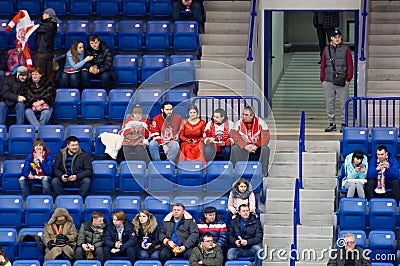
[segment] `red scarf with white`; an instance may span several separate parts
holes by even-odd
[[[261,130],[259,122],[259,118],[256,116],[254,116],[251,129],[248,126],[242,119],[239,126],[238,131],[243,140],[248,144],[255,144],[259,141],[261,134]]]
[[[231,139],[229,137],[229,122],[227,119],[225,122],[220,124],[218,123],[213,122],[211,123],[207,133],[205,131],[204,135],[205,139],[205,143],[208,144],[210,143],[209,138],[205,138],[209,135],[208,137],[212,137],[216,141],[224,141],[226,146],[230,146],[232,143]],[[215,145],[215,146],[218,153],[221,149],[220,145]],[[220,139],[217,137],[218,135]],[[207,132],[207,127],[206,130]]]

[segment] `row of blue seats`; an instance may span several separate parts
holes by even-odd
[[[48,260],[43,263],[43,266],[102,266],[101,262],[97,260],[78,260],[71,264],[71,262],[67,260]],[[13,262],[12,266],[42,266],[39,260],[32,259],[30,260],[17,260]],[[161,262],[157,260],[136,260],[133,266],[162,266]],[[132,266],[131,262],[127,260],[109,260],[104,263],[104,266]],[[189,266],[189,260],[174,259],[165,262],[163,266]],[[250,261],[240,260],[230,261],[225,262],[224,266],[252,266],[252,263]],[[387,265],[371,265],[374,266],[389,266]]]
[[[94,20],[91,24],[89,20],[66,20],[65,30],[62,20],[58,24],[58,29],[54,48],[57,50],[65,48],[69,50],[74,41],[78,39],[83,41],[86,47],[88,44],[88,38],[90,34],[94,34],[98,35],[100,39],[104,41],[111,50],[117,49],[123,51],[140,51],[144,49],[147,51],[167,51],[171,50],[187,52],[197,52],[200,44],[199,40],[198,25],[196,21],[189,20],[181,21],[175,21],[172,26],[169,20],[150,20],[145,23],[140,20],[122,20],[118,22],[114,20]],[[4,29],[8,24],[8,20],[1,19],[0,22],[0,34],[1,46],[3,49],[14,48],[15,32],[5,32]],[[28,45],[30,49],[34,51],[35,37],[35,32],[30,37]]]
[[[0,0],[0,16],[12,17],[19,10],[27,10],[32,18],[41,15],[46,8],[53,8],[58,16],[91,17],[95,15],[99,17],[117,17],[121,15],[127,17],[144,17],[148,16],[153,17],[170,17],[172,10],[172,1],[168,0],[147,0],[149,1],[143,0]]]

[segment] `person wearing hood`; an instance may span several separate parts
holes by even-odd
[[[104,237],[104,246],[103,250],[104,254],[104,259],[105,261],[113,259],[114,256],[127,256],[129,261],[134,265],[138,251],[138,241],[135,232],[134,227],[132,223],[126,219],[126,215],[122,210],[118,210],[111,215],[112,219],[112,224],[107,225]]]
[[[78,260],[91,259],[95,259],[103,262],[103,243],[104,231],[106,224],[103,213],[98,211],[93,211],[90,220],[82,224],[79,231],[77,242],[77,247],[75,253],[75,259]]]
[[[201,241],[199,245],[193,249],[189,260],[190,262],[190,266],[221,266],[223,262],[223,253],[221,248],[214,242],[213,237],[211,233],[205,233],[200,238]]]
[[[342,188],[348,188],[347,197],[353,197],[356,191],[359,198],[365,198],[364,187],[365,182],[366,183],[366,179],[368,168],[367,156],[363,154],[362,150],[355,150],[354,152],[346,156],[344,165],[345,169],[345,175],[342,180]]]
[[[33,143],[33,148],[32,152],[28,154],[25,160],[24,165],[22,169],[21,176],[19,180],[23,196],[26,197],[30,194],[30,187],[34,184],[42,184],[42,194],[49,195],[51,194],[50,187],[50,181],[52,173],[53,165],[53,158],[50,153],[44,142],[42,138],[37,138]]]
[[[157,260],[159,259],[160,251],[159,231],[157,221],[155,216],[146,210],[141,210],[134,218],[132,222],[134,226],[136,237],[137,235],[139,245],[140,245],[138,257],[141,260],[150,259]]]
[[[54,50],[54,46],[58,25],[59,20],[54,9],[52,8],[48,8],[44,10],[42,17],[42,23],[35,31],[36,37],[35,41],[36,59],[35,66],[39,67],[43,71],[43,75],[48,79],[53,80],[52,73],[53,75],[53,64]]]
[[[233,185],[228,198],[228,209],[231,213],[232,214],[232,218],[235,218],[238,213],[238,209],[240,205],[244,204],[248,205],[252,214],[257,215],[256,212],[255,197],[251,184],[244,178],[239,178]]]
[[[77,237],[77,230],[74,224],[73,219],[65,208],[56,208],[54,212],[49,221],[44,224],[43,242],[46,246],[44,259],[47,260],[56,260],[54,259],[68,260],[72,261],[74,259],[75,249]]]

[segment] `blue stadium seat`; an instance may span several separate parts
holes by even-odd
[[[74,266],[102,266],[102,265],[101,261],[97,260],[76,260],[73,265]]]
[[[206,177],[206,183],[205,188],[207,193],[221,193],[226,194],[232,187],[232,183],[234,182],[233,178],[233,164],[229,161],[212,161],[206,168],[205,179]]]
[[[235,175],[235,179],[244,178],[250,182],[253,188],[254,193],[257,193],[261,191],[263,179],[262,168],[261,162],[257,161],[238,161],[235,165],[236,172]]]
[[[33,142],[35,138],[35,127],[32,125],[11,125],[9,129],[8,148],[8,156],[23,156],[25,157],[28,153],[32,151]]]
[[[115,186],[117,171],[117,165],[116,161],[112,160],[96,160],[92,162],[93,169],[93,173],[91,185],[91,189],[92,193],[111,193],[115,192]]]
[[[337,214],[338,216],[338,227],[341,229],[345,229],[349,230],[352,229],[365,230],[366,226],[366,219],[367,215],[366,208],[366,200],[359,198],[341,198],[339,204],[339,209]]]
[[[119,193],[132,192],[136,192],[143,193],[146,187],[146,163],[143,161],[128,160],[130,161],[125,161],[121,162],[120,166],[119,181]]]
[[[150,15],[151,17],[160,18],[167,18],[171,17],[172,11],[172,1],[166,0],[150,0],[149,5],[149,9]]]
[[[71,262],[68,260],[46,260],[45,262],[44,260],[43,266],[71,266]]]
[[[143,29],[144,25],[142,20],[122,20],[119,22],[118,37],[118,46],[119,50],[124,51],[137,51],[143,49]]]
[[[93,1],[91,0],[70,0],[70,14],[71,16],[80,17],[89,17],[93,16]]]
[[[106,262],[105,260],[104,266],[132,266],[131,262],[128,260],[107,260]]]
[[[371,265],[372,266],[394,266],[394,264],[392,263],[386,263],[374,262],[376,263],[372,262]]]
[[[195,21],[179,20],[174,22],[173,45],[173,49],[176,51],[194,51],[198,50],[199,46],[199,42],[198,23]]]
[[[15,46],[14,44],[10,45],[10,33],[4,30],[5,28],[8,24],[8,20],[4,19],[1,19],[0,22],[0,47],[6,50],[7,50],[10,48],[14,48]],[[1,10],[5,10],[8,8],[3,9],[3,7]],[[7,14],[14,14],[15,12],[11,13]],[[13,0],[9,0],[12,2],[13,2]]]
[[[116,24],[115,20],[93,20],[92,23],[92,34],[96,34],[101,40],[105,42],[108,47],[112,50],[114,50],[115,44],[116,28]]]
[[[340,230],[338,233],[338,239],[340,238],[344,238],[344,235],[348,233],[352,233],[355,237],[356,243],[356,245],[364,249],[368,247],[366,234],[365,231],[361,230]]]
[[[78,138],[79,142],[79,146],[90,155],[92,153],[92,149],[93,143],[92,144],[93,130],[93,126],[91,125],[67,125],[66,137],[72,136],[76,136]]]
[[[97,0],[95,1],[96,5],[96,15],[100,17],[114,17],[118,16],[119,11],[118,6],[119,8],[119,4],[117,0]]]
[[[64,147],[64,126],[62,125],[41,125],[39,128],[38,133],[38,137],[43,139],[45,143],[47,148],[49,149],[51,154],[54,156]]]
[[[387,148],[388,152],[395,156],[396,156],[397,152],[398,133],[398,129],[395,127],[373,127],[371,131],[371,153],[374,155],[378,146],[385,145]]]
[[[18,242],[17,248],[18,250],[18,259],[22,259],[26,260],[31,259],[37,259],[42,262],[44,258],[43,254],[40,250],[36,242]],[[42,227],[34,228],[22,228],[18,233],[19,240],[22,236],[27,235],[35,235],[41,238],[42,240],[43,232],[43,224]],[[44,247],[42,242],[41,244],[42,246],[42,250],[44,250]]]
[[[169,260],[164,263],[164,266],[188,266],[190,265],[188,260],[176,259],[172,259],[174,260]]]
[[[56,97],[54,105],[55,120],[77,120],[80,113],[80,91],[76,88],[59,88],[56,92]]]
[[[7,142],[6,136],[7,130],[6,125],[0,125],[0,156],[4,155],[6,151],[6,140]]]
[[[14,266],[41,266],[41,262],[38,260],[33,259],[30,259],[26,260],[16,260],[11,264]]]
[[[384,198],[372,198],[369,202],[369,226],[370,230],[380,229],[389,230],[395,230],[396,212],[396,202],[394,199]]]
[[[87,44],[87,39],[89,34],[89,30],[90,22],[87,20],[67,20],[66,24],[65,39],[65,47],[69,50],[72,45],[74,41],[74,40],[79,39],[83,41],[86,47],[88,43]]]
[[[114,120],[118,120],[122,121],[125,117],[126,110],[134,94],[134,91],[131,89],[125,89],[119,88],[121,89],[114,89],[110,90],[109,94],[108,109],[108,119]]]
[[[73,218],[76,228],[80,228],[82,221],[83,204],[83,200],[81,196],[79,195],[58,195],[55,200],[55,206],[56,208],[61,207],[67,209],[72,218]]]
[[[151,119],[155,116],[160,113],[162,103],[163,99],[163,94],[162,90],[158,89],[155,89],[144,88],[136,90],[135,95],[137,105],[138,104],[142,107],[143,113],[143,114],[147,115]]]
[[[90,89],[84,89],[82,93],[81,107],[82,111],[82,119],[87,120],[104,120],[105,116],[106,108],[106,98],[107,94],[105,89],[88,88]]]
[[[191,89],[187,88],[171,88],[173,89],[168,89],[165,94],[166,101],[167,101],[171,102],[174,106],[173,111],[174,114],[178,114],[182,116],[183,119],[188,117],[188,107],[191,103]],[[171,74],[171,66],[169,69],[169,74]],[[178,70],[175,68],[174,66],[174,70]]]
[[[232,260],[230,261],[226,261],[225,266],[252,266],[252,262],[250,261],[236,260]]]
[[[19,195],[0,195],[0,227],[14,227],[19,228],[21,225],[23,221],[23,214],[24,210],[23,209],[24,200],[23,196]]]
[[[181,192],[202,192],[203,188],[204,180],[203,169],[204,171],[204,165],[201,161],[191,160],[185,161],[179,161],[177,168],[177,176],[178,190]]]
[[[156,217],[158,224],[162,224],[161,223],[164,218],[170,211],[170,204],[171,200],[169,196],[156,196],[158,197],[150,196],[146,196],[144,200],[144,209],[148,210],[151,213]]]
[[[170,194],[174,189],[175,176],[174,172],[175,166],[171,162],[167,161],[150,161],[148,167],[148,174],[147,178],[148,182],[148,191],[151,193],[166,193]]]
[[[371,262],[378,262],[382,263],[385,262],[394,263],[395,256],[389,256],[389,254],[396,254],[396,237],[394,231],[378,230],[373,230],[368,233],[369,245]]]
[[[112,202],[112,197],[108,195],[90,195],[86,197],[85,202],[84,221],[90,220],[92,212],[95,211],[99,211],[103,213],[104,215],[105,220],[109,223],[111,222],[111,218]]]
[[[53,8],[58,16],[66,16],[67,14],[67,5],[68,1],[60,0],[44,0],[44,5],[43,10],[45,10],[47,8]]]
[[[24,160],[5,160],[3,163],[2,185],[2,192],[4,193],[21,192],[21,189],[18,181],[20,176],[21,176],[21,172],[24,165]]]
[[[41,3],[43,2],[39,0],[18,0],[18,10],[24,10],[28,11],[29,15],[31,18],[32,19],[37,16],[40,16],[42,11],[43,11]]]
[[[118,84],[123,85],[127,85],[136,86],[138,83],[139,76],[139,72],[138,68],[139,60],[138,56],[133,54],[117,54],[114,58],[114,70],[117,76],[118,80]]]
[[[171,86],[176,86],[184,84],[193,84],[196,80],[194,61],[193,55],[185,55],[170,55],[170,66],[168,70],[169,76],[169,82]]]
[[[185,206],[185,210],[189,212],[196,221],[199,219],[200,211],[200,204],[201,206],[200,198],[197,196],[191,195],[193,196],[175,196],[173,199],[173,203],[181,203]]]
[[[17,236],[17,232],[15,228],[0,228],[0,243],[4,252],[11,261],[13,261],[16,256],[16,250]]]
[[[364,154],[368,155],[369,154],[368,149],[368,137],[369,139],[368,132],[368,128],[364,127],[347,127],[343,128],[343,135],[341,143],[343,157],[344,157],[353,152],[357,149],[362,150]]]
[[[140,196],[123,196],[119,195],[114,199],[115,210],[121,210],[125,212],[126,216],[129,221],[132,221],[133,219],[139,212],[142,208],[141,207],[142,200]]]
[[[124,17],[133,17],[142,18],[146,17],[147,7],[146,8],[147,5],[145,0],[122,0],[122,13]]]
[[[137,260],[134,264],[134,266],[162,266],[161,262],[157,260]]]
[[[12,0],[1,0],[0,3],[0,16],[3,17],[8,17],[11,15],[16,13],[16,8],[15,10],[16,5],[16,1]],[[7,49],[8,49],[8,47],[4,48]]]
[[[99,137],[100,134],[104,132],[118,134],[120,127],[119,125],[99,125],[96,127],[95,140],[95,156],[98,157],[104,157],[105,155],[105,147],[100,138]]]
[[[161,71],[166,67],[167,63],[167,59],[165,55],[161,54],[160,55],[156,54],[145,54],[142,58],[141,79],[142,83],[148,84],[151,85],[162,85],[166,83],[167,76],[166,75],[167,70]]]
[[[25,219],[25,226],[30,227],[43,227],[44,222],[48,222],[53,212],[53,199],[51,195],[30,195],[26,198]]]
[[[146,36],[145,34],[146,42],[146,50],[151,51],[166,51],[170,49],[171,45],[170,38],[171,40],[171,32],[170,30],[171,26],[169,20],[152,20],[146,22]]]
[[[63,48],[64,48],[64,35],[63,26],[63,22],[61,19],[57,24],[58,28],[57,29],[56,36],[55,40],[54,47],[55,50],[59,50]]]

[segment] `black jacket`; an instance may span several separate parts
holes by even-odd
[[[128,247],[135,247],[136,251],[138,248],[138,243],[137,238],[134,232],[134,227],[132,223],[125,219],[124,224],[124,229],[122,233],[122,244],[121,249],[120,249],[122,253],[125,252]],[[116,227],[111,223],[112,224],[107,225],[104,237],[104,246],[112,248],[118,240],[118,235]]]
[[[32,81],[32,77],[28,79],[25,84],[26,88],[26,107],[28,108],[32,107],[33,103],[39,100],[43,100],[50,106],[52,106],[55,100],[56,94],[56,89],[53,84],[52,81],[42,76],[37,87],[36,84]]]
[[[52,17],[47,19],[43,20],[41,25],[36,29],[35,49],[37,53],[52,53],[54,50],[54,46],[58,25],[57,27],[57,22],[53,21]]]
[[[100,40],[99,50],[95,50],[89,45],[85,51],[85,56],[83,57],[90,56],[94,56],[93,60],[90,61],[85,64],[83,68],[88,70],[90,67],[96,65],[100,71],[100,74],[107,71],[112,71],[113,69],[113,58],[111,50],[110,50],[104,42]]]
[[[7,104],[8,107],[13,108],[14,108],[17,102],[17,99],[19,95],[24,96],[26,96],[26,88],[24,87],[24,83],[22,83],[17,77],[16,79],[16,75],[9,75],[11,76],[6,76],[3,83],[3,87],[1,91],[0,99]]]
[[[261,224],[257,217],[250,213],[249,220],[245,226],[243,230],[241,230],[240,221],[241,223],[241,217],[239,216],[232,220],[229,227],[229,247],[238,247],[235,245],[235,241],[238,240],[238,236],[241,236],[242,239],[247,240],[247,246],[243,248],[250,248],[254,245],[258,245],[262,244],[263,238],[263,229]]]
[[[327,264],[327,266],[345,266],[346,262],[346,253],[345,249],[342,247],[336,250],[333,254],[329,254],[331,258],[330,259]],[[368,253],[369,255],[369,252],[365,252],[362,248],[356,246],[354,250],[355,266],[371,266],[370,260],[367,256]],[[348,258],[352,254],[347,254]]]
[[[72,174],[77,175],[77,180],[81,180],[81,179],[86,177],[91,178],[93,174],[92,161],[89,155],[81,149],[74,155],[72,161]],[[62,148],[58,153],[55,158],[53,169],[54,178],[60,178],[68,172],[65,165],[67,148]]]

